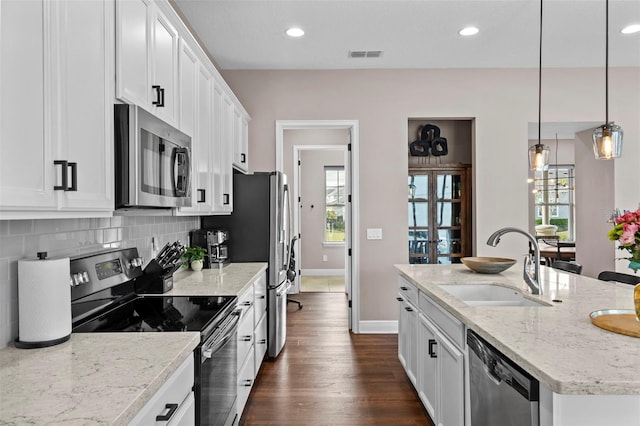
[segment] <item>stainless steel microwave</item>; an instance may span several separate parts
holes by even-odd
[[[191,181],[191,137],[181,132],[138,106],[125,104],[116,104],[114,112],[115,130],[115,186],[116,192],[115,209],[136,208],[166,208],[192,206],[190,185]]]

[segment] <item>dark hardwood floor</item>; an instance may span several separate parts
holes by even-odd
[[[302,293],[294,296],[305,305],[300,311],[296,304],[289,304],[287,312],[287,343],[276,360],[266,359],[262,366],[240,421],[241,425],[433,425],[417,396],[398,359],[396,334],[351,334],[348,329],[346,299],[343,293]]]

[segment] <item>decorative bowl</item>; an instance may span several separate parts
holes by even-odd
[[[517,261],[513,259],[492,257],[464,257],[460,259],[464,265],[475,272],[487,274],[494,274],[502,272],[514,265]]]

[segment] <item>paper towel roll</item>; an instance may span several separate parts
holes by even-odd
[[[16,346],[23,348],[45,347],[61,343],[69,339],[71,332],[71,291],[69,282],[70,276],[70,261],[68,257],[58,259],[31,259],[18,261],[18,273],[19,337],[16,341]]]

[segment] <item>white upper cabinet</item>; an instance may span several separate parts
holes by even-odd
[[[151,0],[118,0],[116,6],[116,97],[125,102],[141,106],[169,123],[178,127],[177,118],[178,99],[177,95],[178,77],[178,32],[166,17]]]
[[[86,2],[60,0],[55,2],[8,0],[1,3],[2,32],[0,86],[1,118],[0,129],[0,219],[19,219],[53,217],[108,216],[113,210],[113,158],[112,125],[113,25],[113,2],[109,0]]]
[[[181,128],[188,134],[192,135],[192,180],[191,185],[193,206],[180,208],[176,214],[181,215],[204,215],[211,214],[213,210],[213,167],[212,160],[213,144],[212,135],[213,115],[212,111],[213,81],[211,72],[197,58],[185,43],[181,41],[180,70]],[[193,110],[189,113],[193,103]],[[192,83],[186,82],[193,79]]]
[[[214,87],[213,97],[214,109],[213,113],[214,119],[214,153],[213,157],[214,177],[214,213],[223,214],[231,213],[233,209],[233,188],[232,175],[233,171],[232,166],[234,152],[233,141],[233,104],[229,97],[224,93],[221,86],[215,82]]]
[[[233,140],[234,146],[234,151],[233,166],[237,169],[247,174],[249,170],[248,163],[248,120],[238,106],[234,106]]]

